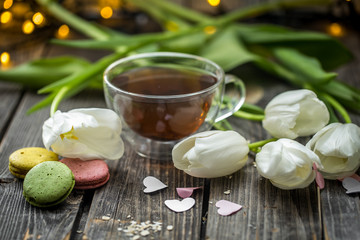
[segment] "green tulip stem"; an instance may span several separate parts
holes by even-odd
[[[336,99],[329,95],[324,93],[321,93],[322,97],[331,104],[334,108],[343,118],[345,122],[346,123],[350,123],[352,122],[350,117],[347,111],[346,110]]]
[[[273,138],[269,139],[263,140],[260,141],[251,143],[248,145],[250,150],[257,153],[260,152],[261,148],[261,147],[270,142],[272,142],[278,140],[277,138]]]
[[[256,114],[250,113],[240,110],[239,110],[233,114],[233,116],[249,120],[257,121],[261,121],[266,117],[262,114]]]
[[[58,106],[62,99],[64,99],[67,93],[70,89],[70,87],[69,86],[65,86],[61,88],[56,95],[51,104],[50,111],[50,116],[52,117],[55,113],[58,107]]]

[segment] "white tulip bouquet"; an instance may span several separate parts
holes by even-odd
[[[356,172],[360,165],[360,129],[357,125],[350,123],[334,123],[327,125],[329,121],[329,113],[324,103],[312,91],[303,89],[285,92],[274,97],[265,108],[265,115],[262,122],[264,128],[275,138],[260,142],[247,144],[246,139],[233,131],[209,131],[194,135],[177,144],[174,148],[172,154],[175,167],[184,170],[187,174],[197,177],[211,178],[229,175],[241,169],[247,161],[249,149],[257,152],[255,159],[258,173],[271,181],[274,186],[285,190],[307,187],[315,180],[317,168],[326,179],[336,179],[350,176]],[[292,140],[300,136],[310,136],[315,134],[305,146],[294,140]]]

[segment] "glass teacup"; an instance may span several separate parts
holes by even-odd
[[[225,76],[224,72],[221,67],[209,60],[198,56],[186,54],[169,52],[155,52],[134,55],[119,60],[110,65],[104,72],[104,90],[107,106],[119,114],[123,124],[123,138],[130,143],[131,147],[141,156],[159,159],[165,159],[171,156],[172,147],[180,140],[198,132],[209,130],[216,123],[230,116],[241,107],[245,99],[245,86],[241,80],[233,76]],[[225,95],[229,100],[224,105],[223,100]]]

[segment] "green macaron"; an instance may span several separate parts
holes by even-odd
[[[60,162],[56,161],[47,161],[39,164],[32,168],[26,175],[23,184],[23,194],[26,200],[31,204],[38,207],[48,207],[56,205],[64,201],[68,196],[71,192],[75,184],[75,180],[72,171],[64,164]]]

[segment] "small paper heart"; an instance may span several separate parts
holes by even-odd
[[[238,211],[242,208],[242,206],[238,204],[225,200],[220,200],[216,202],[215,206],[218,208],[219,208],[217,212],[221,215],[224,216],[228,216]]]
[[[351,177],[347,177],[343,179],[342,184],[345,189],[347,189],[346,193],[348,194],[360,192],[360,182],[355,179]]]
[[[181,198],[186,198],[190,197],[193,193],[194,190],[202,188],[203,187],[190,187],[188,188],[176,188],[176,190],[178,194]]]
[[[360,182],[360,176],[359,175],[355,173],[355,175],[354,173],[351,177],[355,179]]]
[[[325,182],[323,177],[321,173],[319,172],[315,163],[313,163],[313,168],[316,174],[315,180],[317,185],[320,188],[318,189],[323,189],[325,185]]]
[[[167,185],[166,185],[156,178],[152,176],[148,176],[143,180],[143,184],[146,188],[142,191],[144,191],[144,193],[150,193],[163,189],[167,187]]]
[[[170,209],[175,212],[183,212],[188,210],[194,206],[195,204],[195,199],[191,198],[186,198],[180,201],[175,199],[173,200],[167,200],[164,202],[166,206]]]

